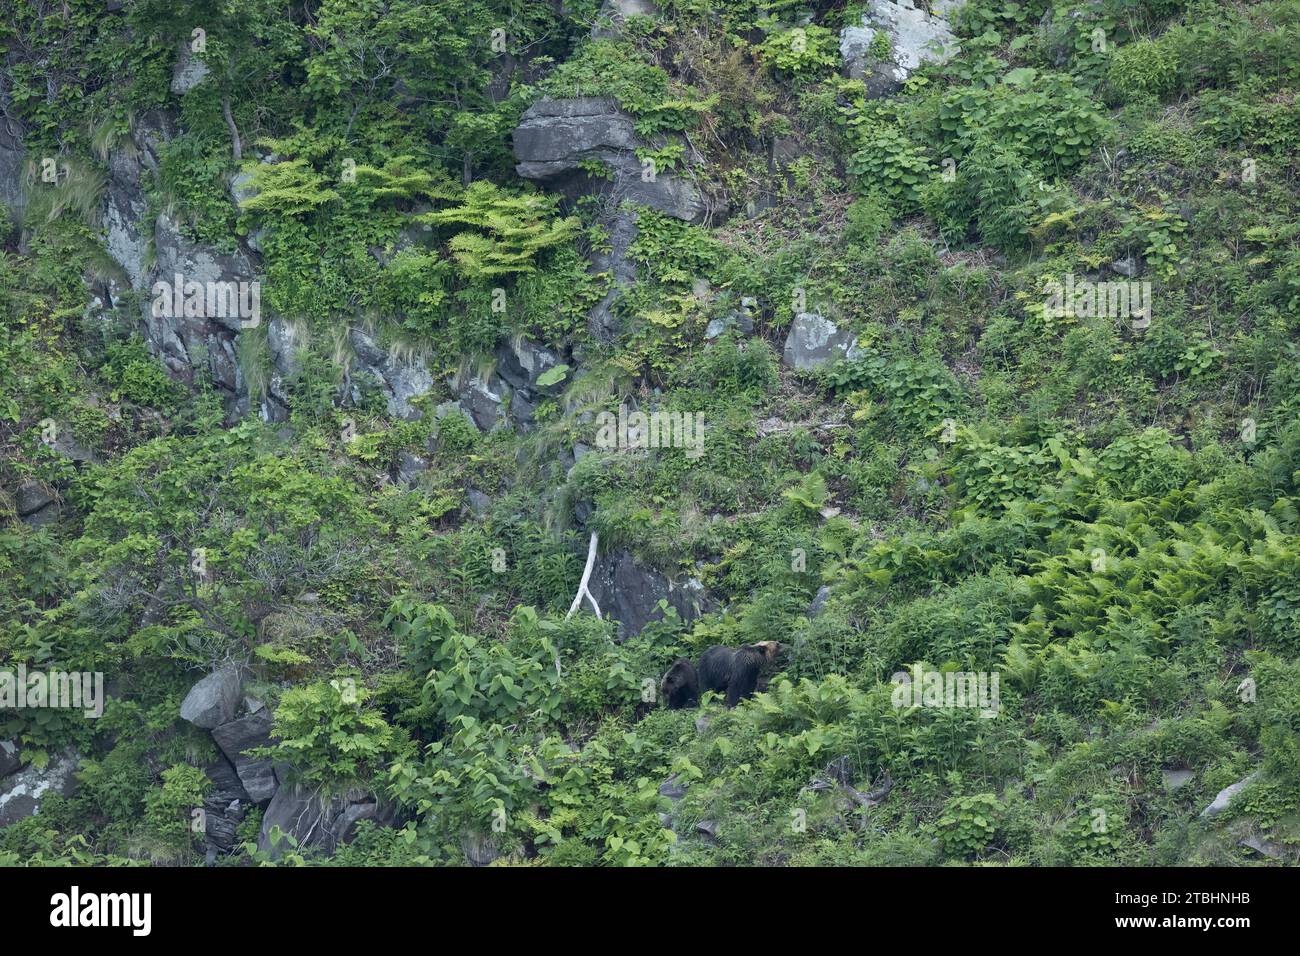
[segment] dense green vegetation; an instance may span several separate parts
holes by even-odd
[[[14,61],[4,91],[31,154],[65,156],[71,173],[31,203],[0,254],[0,662],[106,673],[112,696],[100,721],[53,711],[0,711],[0,731],[38,765],[71,746],[83,756],[77,792],[0,831],[0,864],[201,862],[203,839],[187,829],[215,745],[178,715],[180,698],[216,661],[248,661],[255,693],[276,707],[276,758],[328,793],[360,785],[397,805],[394,828],[370,827],[333,856],[290,853],[289,863],[463,864],[466,834],[489,834],[504,861],[540,865],[1225,864],[1271,862],[1237,845],[1257,831],[1295,858],[1300,826],[1300,0],[969,0],[953,20],[961,54],[923,67],[887,99],[839,75],[838,31],[863,11],[841,0],[663,0],[658,20],[633,20],[618,38],[590,39],[598,0],[311,0],[139,0],[112,16],[95,0],[11,0],[0,34]],[[94,226],[111,156],[143,114],[170,109],[178,124],[147,184],[151,214],[170,209],[193,239],[220,249],[259,236],[267,313],[299,324],[307,345],[285,424],[229,419],[209,382],[177,383],[140,340],[138,300],[88,311],[92,291],[119,274]],[[703,161],[689,166],[670,138],[653,158],[723,200],[735,215],[707,227],[642,210],[631,252],[639,280],[618,303],[619,335],[592,336],[586,315],[609,285],[587,265],[609,242],[597,201],[567,203],[514,175],[510,132],[541,95],[612,95],[646,136],[684,133]],[[698,576],[720,608],[688,623],[671,613],[628,641],[587,612],[564,618],[581,576],[588,530],[675,578]],[[433,415],[461,372],[520,334],[574,358],[527,432]],[[766,639],[792,647],[766,692],[734,709],[666,710],[643,698],[674,658]],[[568,469],[560,453],[592,438],[591,414],[656,392],[664,407],[702,412],[709,429],[702,453],[588,454]],[[422,354],[437,378],[418,420],[391,419],[372,388],[347,376],[347,328],[364,324],[384,347]],[[1153,287],[1150,326],[1046,309],[1045,283],[1132,259]],[[919,663],[932,670],[999,673],[1000,711],[894,706],[891,675]],[[809,310],[858,335],[855,357],[806,374],[780,362],[790,323]],[[36,529],[17,519],[12,489],[32,478],[60,491],[61,520]],[[177,49],[203,24],[209,79],[181,98],[167,90]],[[860,792],[888,774],[895,787],[876,807],[809,783],[844,756]],[[254,410],[266,388],[266,322],[239,341]],[[704,328],[745,301],[756,330],[705,341]],[[1197,818],[1217,792],[1259,769],[1257,781],[1219,818]],[[260,864],[255,809],[223,865]],[[390,480],[403,453],[432,448],[430,467],[412,487]],[[75,464],[41,437],[49,419],[95,455]],[[249,173],[252,198],[232,203],[229,181]],[[658,789],[673,774],[687,791],[675,807]],[[468,487],[492,495],[484,514],[465,507]],[[210,573],[197,583],[189,567],[202,548]],[[1194,772],[1175,790],[1164,771]]]

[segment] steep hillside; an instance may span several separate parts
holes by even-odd
[[[1300,0],[307,0],[9,0],[0,18],[0,201],[7,211],[0,264],[0,863],[460,865],[1295,865],[1300,848]],[[701,679],[698,704],[670,708],[660,679],[681,658]],[[714,646],[756,646],[719,666],[700,659]],[[50,707],[61,674],[85,696]]]

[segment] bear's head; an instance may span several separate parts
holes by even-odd
[[[768,641],[755,642],[751,647],[762,652],[766,660],[770,662],[776,660],[778,654],[785,650],[786,646],[776,641]]]

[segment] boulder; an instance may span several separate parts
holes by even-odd
[[[235,771],[242,786],[253,803],[264,804],[271,800],[279,786],[271,759],[250,757],[246,752],[254,748],[266,746],[271,743],[272,714],[266,707],[211,729],[213,738]]]
[[[507,417],[509,390],[501,378],[494,374],[484,378],[476,375],[459,387],[459,404],[462,409],[480,431],[490,431],[504,424]]]
[[[676,806],[686,795],[686,787],[678,778],[678,774],[672,774],[658,788],[659,796],[667,798],[670,802],[670,812],[658,814],[662,827],[669,829],[674,829]]]
[[[483,492],[473,488],[466,488],[466,497],[467,503],[472,513],[476,516],[481,517],[489,512],[491,505],[491,498]]]
[[[271,845],[271,830],[276,827],[296,840],[298,852],[315,848],[329,855],[340,845],[350,842],[355,835],[357,824],[364,820],[370,820],[381,826],[390,826],[395,818],[395,809],[364,789],[352,788],[342,793],[327,796],[301,784],[287,784],[280,787],[265,810],[257,848],[277,860],[285,850],[290,848],[288,844]]]
[[[16,490],[14,499],[16,512],[22,521],[30,527],[40,527],[57,520],[59,513],[58,497],[54,490],[43,482],[32,480],[28,480],[21,483]]]
[[[677,774],[672,774],[658,787],[658,794],[674,802],[674,803],[684,798],[686,794],[686,788],[679,780]]]
[[[699,582],[693,579],[677,585],[655,569],[642,566],[628,551],[622,550],[599,558],[592,572],[589,589],[599,605],[604,616],[623,623],[623,639],[635,636],[648,624],[663,619],[663,612],[658,606],[662,600],[675,609],[684,621],[692,620],[714,607],[714,602]]]
[[[0,778],[3,778],[18,770],[23,764],[17,744],[9,740],[0,740]]]
[[[578,170],[584,160],[619,153],[633,153],[640,144],[632,117],[620,109],[611,97],[584,97],[561,99],[545,97],[534,104],[523,114],[512,138],[514,153],[517,160],[516,171],[522,178],[545,181]]]
[[[830,591],[829,586],[822,585],[818,590],[805,615],[810,619],[816,618],[823,610],[829,597]]]
[[[734,328],[746,335],[752,334],[754,327],[753,319],[743,311],[732,311],[721,317],[711,320],[706,328],[705,335],[705,340],[712,340],[721,336],[726,330]]]
[[[560,356],[530,340],[513,338],[502,343],[496,350],[495,380],[509,386],[508,416],[526,429],[531,425],[536,407],[543,397],[553,397],[562,390],[563,380],[547,385],[539,385],[538,377],[560,364]],[[503,398],[505,390],[495,385],[489,385],[490,389]]]
[[[5,777],[0,783],[0,828],[6,827],[22,819],[38,814],[45,798],[52,794],[68,796],[76,792],[77,782],[74,775],[82,757],[71,749],[53,757],[43,769],[32,765]]]
[[[1254,833],[1239,842],[1239,846],[1253,850],[1253,851],[1271,859],[1283,860],[1295,855],[1295,851],[1289,851],[1285,845],[1267,839],[1258,833]]]
[[[647,206],[688,222],[702,222],[708,209],[702,195],[689,180],[667,171],[646,177],[635,149],[663,143],[645,143],[636,134],[633,118],[608,97],[586,97],[555,99],[546,97],[527,109],[512,136],[518,176],[538,181],[574,200],[585,195],[610,194],[626,201]],[[593,161],[602,163],[609,169],[610,177],[592,176],[583,167]]]
[[[461,848],[466,860],[471,866],[478,867],[488,866],[501,856],[494,839],[490,835],[475,831],[466,830],[462,835],[461,842]]]
[[[1138,273],[1138,265],[1136,259],[1131,255],[1120,259],[1114,260],[1110,265],[1111,272],[1128,278],[1134,278]]]
[[[818,313],[800,313],[795,316],[784,346],[783,359],[786,365],[799,370],[815,369],[843,358],[853,359],[858,356],[857,339],[853,333],[841,329],[833,322]]]
[[[496,373],[514,389],[539,394],[556,395],[563,383],[558,383],[548,386],[538,386],[537,379],[543,374],[561,363],[558,355],[542,346],[527,339],[511,339],[499,345],[495,355],[497,360]]]
[[[933,0],[923,8],[908,0],[869,0],[859,25],[842,28],[840,36],[840,51],[844,72],[849,78],[863,80],[871,96],[886,96],[897,90],[923,62],[945,62],[960,48],[949,27],[948,16],[963,0]],[[882,33],[888,45],[889,55],[878,59],[875,48],[882,43],[876,38]]]
[[[86,447],[76,440],[70,428],[60,426],[55,437],[50,444],[52,450],[79,465],[101,463],[101,459],[94,450]]]
[[[234,719],[240,702],[243,676],[242,669],[233,664],[226,664],[194,684],[183,700],[180,709],[180,717],[201,728],[211,730]]]
[[[183,95],[201,84],[210,72],[208,66],[194,53],[188,40],[181,43],[173,69],[170,87],[172,94]]]
[[[1246,788],[1258,778],[1260,772],[1256,771],[1245,778],[1221,790],[1210,804],[1201,811],[1200,818],[1212,819],[1226,810],[1235,796]]]
[[[428,460],[421,456],[404,450],[398,453],[397,470],[397,481],[401,484],[408,486],[415,484],[421,474],[427,470],[429,466]]]

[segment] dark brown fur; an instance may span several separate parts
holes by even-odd
[[[680,709],[699,705],[699,689],[696,669],[689,660],[683,658],[676,661],[663,677],[660,688],[662,698],[669,709]]]
[[[777,641],[765,641],[754,644],[733,648],[718,645],[708,648],[701,657],[697,669],[699,684],[702,689],[726,694],[727,707],[734,708],[739,701],[753,695],[761,672],[775,660],[782,647]]]

